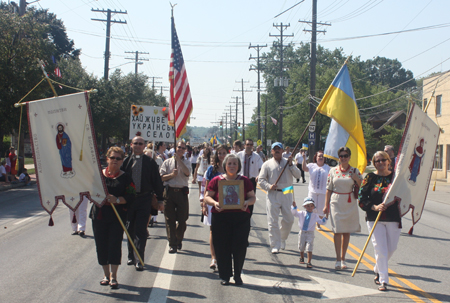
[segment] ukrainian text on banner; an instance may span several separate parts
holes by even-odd
[[[419,108],[414,104],[411,109],[400,146],[395,169],[395,176],[391,186],[387,192],[384,200],[387,207],[397,201],[399,202],[399,207],[400,215],[404,216],[411,208],[413,225],[417,223],[421,217],[425,202],[433,169],[435,154],[437,146],[439,134],[439,127]]]
[[[101,171],[91,114],[88,99],[88,94],[86,92],[29,102],[27,104],[27,112],[38,187],[41,204],[50,216],[60,201],[67,205],[74,212],[85,197],[100,206],[104,203],[107,193],[107,189]],[[52,218],[49,223],[52,225]]]
[[[138,105],[132,105],[131,107],[129,135],[130,140],[137,136],[141,136],[145,141],[174,142],[174,127],[169,125],[168,116],[169,107],[144,106]]]

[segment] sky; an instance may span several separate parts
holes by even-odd
[[[283,32],[294,37],[286,37],[285,42],[297,45],[301,42],[308,43],[311,38],[308,25],[298,20],[312,20],[312,0],[282,0],[278,1],[254,0],[229,1],[173,0],[175,22],[185,62],[194,107],[190,125],[210,127],[229,111],[236,96],[241,96],[241,80],[245,81],[243,89],[252,91],[244,93],[245,107],[245,122],[248,123],[257,104],[257,73],[248,69],[255,61],[248,58],[257,56],[255,49],[249,49],[249,45],[268,45],[261,50],[267,52],[276,38],[268,35],[280,35],[274,25],[291,25]],[[317,20],[332,26],[319,26],[318,30],[326,30],[325,34],[318,34],[318,43],[328,49],[342,48],[346,55],[360,56],[363,61],[377,56],[397,59],[418,78],[426,76],[433,72],[450,70],[450,34],[448,16],[450,1],[446,0],[318,0]],[[103,77],[106,28],[106,22],[94,21],[90,18],[106,20],[106,13],[94,12],[90,9],[121,11],[128,14],[114,14],[112,20],[125,20],[128,24],[114,23],[111,28],[111,59],[109,65],[112,70],[119,68],[126,74],[135,71],[134,54],[124,52],[147,52],[139,57],[149,59],[139,66],[139,71],[150,77],[155,77],[155,86],[159,91],[163,85],[163,95],[168,96],[168,78],[170,53],[171,7],[169,1],[153,0],[41,0],[28,5],[49,10],[63,20],[69,38],[74,40],[76,48],[81,48],[81,61],[87,72]],[[238,121],[242,121],[242,113],[240,105]],[[399,31],[403,33],[381,35]]]

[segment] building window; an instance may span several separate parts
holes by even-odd
[[[443,167],[443,145],[438,145],[436,151],[435,159],[434,164],[434,169],[442,169]]]
[[[425,110],[427,106],[427,99],[426,97],[423,101],[423,109],[425,112]]]
[[[438,95],[436,98],[436,116],[441,116],[442,100],[442,95]]]

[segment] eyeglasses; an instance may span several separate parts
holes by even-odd
[[[177,148],[185,150],[186,148],[187,147],[177,146]]]
[[[121,157],[109,157],[109,159],[114,160],[120,161],[124,159]]]
[[[142,142],[134,142],[131,144],[136,145],[144,145],[144,143]]]
[[[349,158],[349,155],[347,154],[343,154],[338,156],[340,157],[338,158]]]
[[[375,160],[374,163],[378,163],[383,162],[383,163],[387,161],[387,159],[378,159],[380,160]]]

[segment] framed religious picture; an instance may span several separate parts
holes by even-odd
[[[234,180],[230,181],[226,180],[221,180],[218,182],[219,198],[219,204],[221,208],[226,209],[239,209],[243,207],[244,203],[244,180]]]

